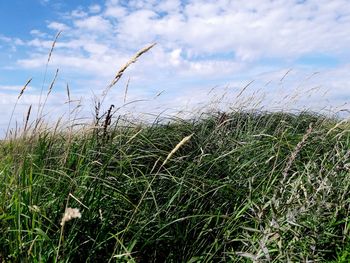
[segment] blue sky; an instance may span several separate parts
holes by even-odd
[[[320,109],[326,107],[337,109],[344,108],[349,100],[350,68],[350,0],[309,0],[305,1],[287,0],[266,1],[222,0],[215,1],[193,0],[147,0],[84,0],[67,1],[55,0],[0,1],[0,113],[0,130],[5,128],[19,91],[28,78],[33,78],[31,85],[21,100],[14,117],[20,121],[29,105],[37,105],[42,84],[46,88],[58,67],[59,74],[52,98],[48,100],[47,111],[56,116],[67,111],[66,105],[61,103],[66,100],[65,87],[69,83],[74,98],[81,99],[86,107],[85,112],[90,114],[92,95],[98,95],[113,78],[117,70],[138,50],[151,43],[158,42],[154,48],[128,69],[124,77],[112,91],[106,103],[123,104],[123,88],[130,77],[128,100],[147,99],[147,103],[132,107],[132,111],[154,112],[166,109],[183,109],[206,103],[223,94],[227,104],[233,103],[232,99],[246,83],[255,80],[246,92],[260,92],[269,106],[276,102],[275,108],[288,106]],[[46,62],[53,38],[62,30],[49,65],[45,83],[43,82]],[[300,98],[297,104],[293,99],[286,104],[282,98],[297,92]],[[155,95],[164,90],[163,94],[155,99]],[[309,90],[319,90],[309,96]],[[214,86],[216,91],[207,95]],[[288,70],[288,75],[282,78]]]

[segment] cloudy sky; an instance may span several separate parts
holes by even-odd
[[[292,107],[347,109],[350,96],[350,0],[250,0],[219,0],[215,1],[193,0],[83,0],[68,1],[58,0],[14,0],[0,2],[0,129],[5,130],[19,92],[29,78],[34,78],[19,102],[14,119],[21,121],[28,107],[38,103],[41,87],[45,93],[58,68],[59,73],[46,109],[48,113],[62,114],[67,111],[66,84],[71,88],[72,99],[80,100],[91,109],[93,95],[98,96],[112,80],[120,67],[141,48],[155,42],[156,46],[142,57],[126,71],[125,75],[108,96],[107,103],[122,105],[124,101],[124,91],[126,83],[130,79],[127,101],[144,100],[131,109],[142,111],[184,109],[196,105],[203,105],[217,97],[227,99],[226,103],[237,103],[230,100],[244,89],[249,102],[249,95],[264,99],[267,105],[276,105],[282,108],[287,104]],[[46,72],[46,63],[53,40],[58,31],[62,31],[56,45]],[[252,81],[248,88],[243,88]]]

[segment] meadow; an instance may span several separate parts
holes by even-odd
[[[60,128],[59,122],[51,128],[47,128],[40,110],[36,120],[29,122],[30,109],[20,129],[8,130],[6,140],[0,141],[0,262],[350,262],[349,217],[350,123],[335,116],[326,116],[310,111],[301,111],[297,113],[240,109],[227,112],[208,111],[191,118],[158,118],[147,124],[132,122],[109,107],[102,111],[101,105],[108,91],[122,76],[125,69],[153,46],[140,51],[118,72],[114,80],[96,104],[94,117],[85,129]],[[47,99],[43,94],[42,110]],[[52,86],[46,91],[49,97]]]

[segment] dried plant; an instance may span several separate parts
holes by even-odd
[[[70,96],[71,92],[70,94],[70,89],[68,84],[67,82],[66,89],[68,101],[70,104],[71,100],[71,94]]]
[[[75,218],[81,218],[81,214],[79,210],[80,209],[74,208],[67,207],[65,211],[60,224],[62,226],[67,222]]]
[[[30,83],[31,83],[32,79],[33,78],[30,78],[23,87],[20,92],[18,96],[14,106],[12,110],[12,111],[8,125],[6,132],[5,138],[8,138],[9,133],[14,113],[18,104],[19,100],[22,96],[24,93],[24,92]]]
[[[18,94],[18,99],[20,99],[26,89],[32,80],[32,78],[30,78],[26,83],[20,92],[19,96]]]
[[[59,31],[56,35],[53,42],[48,56],[47,63],[48,64],[50,62],[52,55],[54,49],[58,39],[62,32],[63,31]]]
[[[123,101],[124,105],[126,102],[126,100],[128,91],[130,80],[130,79],[129,77],[125,88],[125,89]]]
[[[41,88],[38,105],[37,114],[37,121],[40,121],[39,112],[41,115],[43,106],[41,104],[44,88],[46,81],[48,66],[51,60],[53,52],[59,37],[61,35],[62,31],[59,31],[54,38],[49,52],[47,61],[45,66],[45,70],[44,77],[42,83]],[[38,126],[38,123],[36,123],[36,126]],[[58,73],[56,70],[56,74]]]
[[[32,107],[32,106],[31,104],[27,112],[26,120],[25,120],[24,135],[26,133],[27,129],[30,116]]]
[[[168,155],[164,161],[162,165],[163,166],[167,163],[174,154],[178,151],[181,146],[182,146],[190,140],[194,134],[191,134],[191,135],[184,137],[173,149]]]
[[[105,115],[106,115],[105,120],[103,126],[103,139],[107,140],[106,139],[108,138],[107,134],[108,132],[108,128],[111,124],[112,118],[113,117],[112,110],[115,106],[112,104]]]
[[[103,92],[102,95],[101,104],[102,104],[106,96],[111,88],[120,80],[123,75],[125,71],[129,66],[137,61],[140,56],[147,52],[157,44],[155,43],[152,44],[144,48],[139,51],[123,66],[119,69],[114,78],[112,81]]]
[[[303,136],[301,141],[298,143],[288,159],[288,160],[282,174],[283,176],[282,182],[282,186],[288,175],[288,173],[292,165],[298,154],[302,148],[305,144],[306,141],[312,132],[313,128],[313,123],[310,123],[309,127],[306,132]]]

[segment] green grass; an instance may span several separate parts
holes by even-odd
[[[92,126],[87,124],[80,130],[75,129],[80,101],[75,107],[67,85],[69,114],[67,127],[59,121],[52,130],[45,126],[45,105],[55,83],[56,75],[44,95],[45,73],[35,121],[31,121],[31,105],[28,110],[22,130],[9,131],[17,105],[31,79],[22,89],[12,111],[5,139],[0,144],[0,262],[350,262],[349,217],[350,122],[306,112],[295,114],[237,110],[226,113],[208,114],[192,120],[175,118],[146,125],[139,123],[129,125],[127,120],[113,118],[114,110],[112,106],[105,113],[101,112],[109,90],[118,82],[127,68],[155,45],[153,44],[141,50],[117,72],[115,78],[99,97],[95,97],[95,115]],[[242,97],[237,105],[247,108],[254,99],[252,95],[245,103]],[[67,218],[69,208],[78,209],[77,218]],[[53,42],[46,65],[47,69],[59,32]],[[237,101],[246,87],[236,97]],[[126,87],[124,98],[125,103],[127,92]]]
[[[209,114],[197,120],[172,119],[168,122],[134,126],[110,125],[106,132],[101,131],[74,133],[45,130],[28,136],[0,142],[0,261],[7,262],[346,262],[350,261],[349,218],[350,125],[346,122],[338,124],[338,120],[304,112],[298,114],[236,111],[220,116]],[[78,208],[83,216],[60,225],[66,207]],[[190,140],[186,142],[164,163],[169,154],[183,138],[192,134]]]

